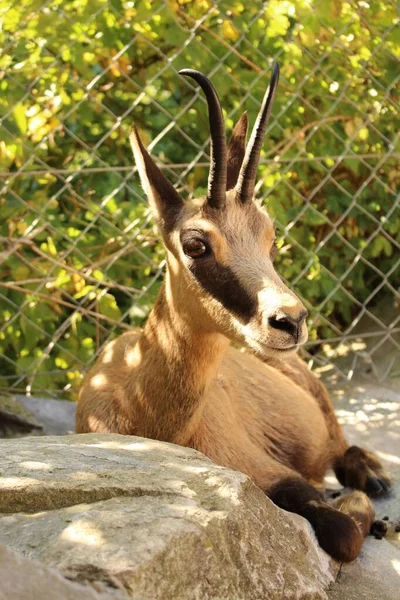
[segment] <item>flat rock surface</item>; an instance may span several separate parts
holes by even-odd
[[[327,598],[325,591],[332,580],[332,563],[318,546],[307,522],[299,517],[295,518],[279,509],[244,475],[215,465],[200,453],[190,449],[145,439],[113,435],[90,435],[27,438],[0,441],[0,542],[29,559],[35,559],[73,581],[112,597],[175,600],[207,599],[264,600],[292,599],[317,600]]]
[[[398,600],[400,596],[400,533],[395,533],[395,525],[400,523],[400,389],[395,385],[371,383],[367,379],[344,386],[336,385],[332,393],[337,414],[344,427],[349,442],[374,451],[379,457],[393,478],[393,490],[390,496],[374,501],[377,519],[388,517],[388,535],[380,541],[371,536],[367,538],[359,559],[348,565],[343,565],[335,583],[329,591],[329,600]],[[327,477],[327,486],[334,487],[335,481]]]
[[[125,596],[120,596],[98,593],[94,588],[69,581],[56,570],[48,567],[38,562],[25,557],[0,544],[0,600],[124,600]]]

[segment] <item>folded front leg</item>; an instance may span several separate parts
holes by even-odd
[[[356,558],[360,551],[365,537],[368,533],[374,517],[374,511],[368,498],[363,494],[365,500],[359,498],[353,502],[347,500],[336,508],[328,504],[323,500],[323,496],[312,486],[300,477],[288,477],[277,482],[266,493],[276,505],[288,511],[296,513],[306,518],[313,527],[320,545],[325,551],[338,561],[350,562]]]

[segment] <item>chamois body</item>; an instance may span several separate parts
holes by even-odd
[[[155,314],[151,315],[143,333],[135,331],[126,333],[107,345],[94,368],[88,374],[80,395],[77,417],[77,431],[136,435],[192,447],[204,453],[217,463],[246,473],[261,488],[266,489],[278,479],[294,470],[308,480],[320,483],[327,469],[346,449],[345,441],[331,438],[327,421],[313,392],[323,386],[294,353],[280,368],[277,360],[273,366],[246,352],[230,347],[227,339],[218,334],[197,334],[179,344],[179,336],[160,330],[158,308],[166,304],[162,289]],[[176,368],[179,360],[181,372]]]
[[[108,344],[85,380],[77,406],[77,431],[118,433],[148,437],[196,448],[220,464],[246,473],[278,506],[304,516],[313,526],[321,547],[339,560],[351,561],[357,556],[374,516],[372,505],[364,492],[379,494],[389,490],[390,480],[375,455],[357,447],[349,447],[338,424],[326,389],[295,353],[307,339],[305,320],[307,312],[299,299],[281,280],[273,265],[277,250],[275,228],[267,212],[254,198],[257,164],[280,72],[276,65],[247,148],[247,113],[243,114],[233,131],[230,145],[226,147],[225,128],[218,97],[210,81],[198,71],[186,70],[180,72],[196,80],[205,93],[209,110],[211,137],[211,164],[207,196],[191,202],[184,202],[147,153],[135,128],[132,132],[131,142],[142,183],[161,233],[167,253],[167,272],[157,300],[142,332],[132,331]],[[341,498],[336,507],[326,503],[317,488],[331,465],[342,484],[359,490]],[[251,352],[243,352],[230,346],[230,342],[241,344]]]

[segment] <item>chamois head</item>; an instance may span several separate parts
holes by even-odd
[[[218,332],[235,341],[244,343],[260,355],[280,354],[295,349],[307,340],[305,321],[307,312],[295,294],[286,287],[276,272],[273,263],[276,252],[274,224],[267,213],[254,199],[256,175],[262,145],[279,77],[279,67],[275,63],[269,87],[266,93],[247,148],[246,143],[248,121],[246,111],[235,126],[228,148],[226,143],[225,126],[218,96],[209,79],[198,71],[183,69],[180,74],[191,77],[200,85],[207,99],[211,136],[211,162],[207,196],[185,203],[148,154],[134,125],[130,139],[141,180],[156,219],[167,250],[167,298],[173,298],[173,304],[182,316],[200,329]]]

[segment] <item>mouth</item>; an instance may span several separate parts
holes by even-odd
[[[253,343],[248,344],[255,350],[261,353],[271,351],[275,354],[281,354],[281,355],[295,351],[299,348],[299,344],[294,344],[290,346],[282,348],[283,347],[275,347],[267,343],[252,336],[248,336],[249,340]]]
[[[272,350],[275,352],[280,353],[285,353],[293,351],[298,349],[299,345],[297,344],[292,345],[292,346],[284,348],[280,348],[268,345],[263,346],[267,349]]]

